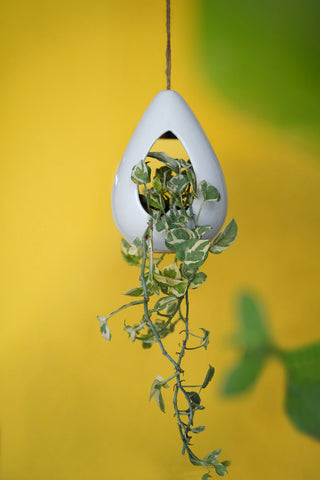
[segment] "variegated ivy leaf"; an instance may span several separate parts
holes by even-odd
[[[181,274],[179,268],[176,263],[173,263],[169,265],[165,267],[164,266],[163,273],[168,278],[180,280],[181,278]]]
[[[209,225],[203,225],[205,226],[200,226],[195,228],[194,230],[195,234],[198,238],[200,238],[205,234],[211,231],[212,229],[213,228]]]
[[[168,225],[165,214],[164,216],[163,214],[156,222],[155,225],[156,229],[159,233],[164,232],[168,229]]]
[[[205,456],[204,460],[209,464],[214,465],[216,462],[218,458],[222,451],[221,447],[220,449],[217,449],[211,452],[207,455]]]
[[[176,228],[169,230],[169,231],[165,240],[165,244],[169,249],[174,251],[179,244],[183,243],[187,240],[194,238],[194,234],[192,230],[185,228]]]
[[[166,314],[170,315],[176,311],[178,305],[178,301],[176,297],[174,296],[165,296],[167,297],[160,298],[156,303],[154,307],[154,311],[161,311]]]
[[[171,178],[167,183],[167,189],[173,194],[182,193],[189,184],[189,180],[186,173],[184,172],[182,173],[177,175]]]
[[[162,210],[163,211],[165,207],[165,203],[163,198],[160,193],[150,191],[149,193],[148,191],[148,201],[150,206],[158,210]]]
[[[170,279],[168,281],[169,286],[170,284],[170,288],[169,292],[177,297],[185,296],[184,295],[188,286],[188,282],[187,281],[183,281]]]
[[[157,176],[155,176],[153,180],[153,188],[157,191],[155,192],[161,193],[162,189],[162,184],[160,178]]]
[[[149,278],[148,271],[146,271],[145,274],[145,278],[148,296],[152,296],[155,292],[158,296],[159,292],[158,287],[156,282],[152,279]],[[142,286],[140,286],[132,288],[125,292],[125,295],[136,297],[144,295],[143,288]]]
[[[186,174],[188,179],[191,186],[194,197],[198,196],[197,195],[197,188],[196,177],[193,169],[190,162],[190,166],[187,170],[186,168]]]
[[[135,324],[132,326],[126,324],[126,322],[124,322],[124,329],[129,335],[129,336],[133,343],[134,342],[136,338],[137,334],[144,326],[144,324]]]
[[[133,288],[132,288],[126,291],[125,294],[126,295],[135,297],[142,296],[143,296],[143,287],[141,286]]]
[[[111,340],[111,333],[109,328],[107,324],[107,318],[109,317],[99,316],[97,317],[100,324],[100,330],[103,337],[104,338],[109,341]]]
[[[191,290],[192,289],[195,289],[202,285],[205,281],[207,277],[207,275],[203,272],[197,272],[194,277],[190,285]]]
[[[176,173],[180,172],[179,171],[179,165],[176,159],[174,159],[168,155],[164,152],[149,152],[147,156],[151,158],[155,158],[163,163]]]
[[[139,265],[140,261],[142,257],[142,242],[141,238],[137,237],[132,244],[131,244],[124,239],[122,239],[121,244],[121,252],[125,261],[130,265],[135,266]]]
[[[155,226],[160,220],[162,214],[161,211],[152,209],[149,209],[152,211],[150,212],[153,219],[154,221]]]
[[[205,261],[207,257],[210,245],[210,240],[191,239],[176,246],[176,257],[189,269],[195,269],[201,266]]]
[[[209,343],[209,338],[210,332],[207,330],[203,328],[199,328],[203,331],[203,337],[201,339],[201,344],[206,350]]]
[[[198,466],[202,466],[207,467],[207,463],[203,460],[200,459],[194,455],[192,451],[190,450],[191,449],[187,450],[190,462],[194,465]]]
[[[222,232],[221,231],[213,241],[210,247],[210,252],[216,254],[218,254],[232,245],[232,244],[236,238],[238,229],[237,225],[234,219],[232,219]]]
[[[186,225],[188,220],[185,215],[181,214],[181,211],[177,209],[175,205],[172,205],[169,211],[166,216],[166,220],[169,228],[171,229],[176,228],[181,228],[181,226]]]
[[[199,427],[195,427],[191,429],[191,432],[194,433],[200,433],[206,429],[206,427],[204,426],[197,426]]]
[[[131,175],[131,179],[134,183],[139,184],[146,184],[150,182],[151,180],[151,168],[143,161],[145,160],[141,160],[138,164],[133,167]]]
[[[161,392],[161,388],[169,388],[169,387],[165,382],[164,378],[159,375],[158,374],[155,378],[154,382],[152,384],[150,392],[149,401],[154,397],[159,407],[164,414],[165,412],[165,407],[163,398]]]
[[[229,473],[228,472],[226,468],[228,466],[229,462],[217,462],[213,465],[216,472],[219,476],[224,476]]]
[[[198,189],[201,193],[203,197],[204,201],[219,201],[220,199],[220,194],[218,190],[213,186],[208,183],[207,181],[203,180],[199,183]]]
[[[153,277],[159,286],[162,292],[166,294],[168,293],[169,288],[166,276],[165,276],[162,274],[157,266],[154,266],[154,270]]]

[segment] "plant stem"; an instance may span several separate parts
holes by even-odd
[[[143,245],[143,250],[141,270],[140,280],[142,285],[144,294],[144,298],[143,302],[144,304],[144,311],[145,317],[159,345],[161,349],[162,353],[174,366],[177,371],[181,371],[180,367],[176,361],[170,356],[164,347],[158,332],[150,317],[148,308],[149,298],[146,285],[145,278],[145,271],[147,255],[147,239],[152,233],[152,229],[149,225],[142,239]],[[149,221],[152,222],[152,219]]]
[[[201,205],[196,218],[195,223],[195,227],[199,226],[198,225],[199,218],[204,204],[206,202],[204,201]]]

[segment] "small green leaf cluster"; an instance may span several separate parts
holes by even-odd
[[[144,235],[130,243],[123,239],[121,245],[121,251],[124,259],[129,265],[140,267],[139,284],[128,290],[125,294],[136,299],[106,317],[100,317],[100,328],[105,338],[110,339],[111,335],[106,323],[109,317],[126,308],[137,305],[143,305],[143,313],[139,321],[129,326],[125,321],[124,328],[133,342],[141,341],[143,348],[150,348],[155,342],[173,367],[174,372],[167,380],[157,374],[151,386],[150,399],[155,399],[161,411],[165,413],[165,404],[163,392],[173,381],[173,406],[183,447],[183,453],[187,453],[192,464],[214,469],[217,474],[221,476],[227,473],[228,462],[221,462],[217,459],[222,450],[215,450],[202,459],[198,458],[191,448],[191,440],[193,435],[201,433],[206,427],[194,425],[196,412],[204,409],[200,396],[214,376],[214,368],[210,365],[203,382],[198,385],[186,385],[185,373],[182,367],[182,362],[186,352],[203,348],[207,349],[209,342],[209,331],[202,327],[200,335],[191,331],[189,320],[189,292],[198,288],[206,281],[207,275],[200,269],[207,259],[209,253],[219,254],[233,243],[237,234],[237,223],[233,220],[211,241],[206,236],[212,227],[208,225],[199,225],[200,212],[207,202],[220,202],[220,193],[216,188],[204,180],[197,185],[196,177],[190,160],[172,158],[163,152],[149,152],[148,157],[157,160],[159,165],[152,178],[152,170],[148,162],[141,160],[132,170],[131,178],[138,186],[142,203],[149,214],[149,222]],[[164,233],[166,246],[173,256],[171,263],[164,264],[165,254],[154,253],[153,238],[154,231]],[[175,330],[177,324],[182,324],[179,334],[183,336],[179,346],[180,350],[173,355],[168,352],[164,343],[165,338]],[[201,203],[197,216],[193,210],[193,200],[200,197]],[[208,473],[201,478],[211,478]]]

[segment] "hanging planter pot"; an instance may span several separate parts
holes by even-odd
[[[196,176],[197,184],[204,180],[217,188],[220,194],[220,202],[207,202],[201,210],[199,217],[199,225],[210,225],[212,230],[206,234],[208,239],[214,238],[224,224],[227,208],[227,194],[223,174],[215,153],[197,119],[190,108],[178,92],[170,90],[165,90],[158,93],[145,112],[131,138],[122,158],[115,177],[112,194],[112,211],[115,224],[124,238],[131,243],[135,238],[143,235],[147,227],[149,215],[141,204],[137,185],[131,181],[131,169],[141,160],[145,159],[153,145],[162,135],[169,133],[180,141],[188,155]],[[164,241],[166,236],[162,233],[154,232],[154,251],[163,252],[169,252]],[[198,191],[198,198],[193,201],[193,210],[196,216],[203,202],[202,193]]]

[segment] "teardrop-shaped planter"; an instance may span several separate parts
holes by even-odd
[[[166,90],[158,93],[145,112],[131,138],[118,168],[114,182],[112,196],[112,209],[114,221],[122,236],[131,242],[138,236],[142,236],[146,230],[149,216],[140,203],[137,185],[131,181],[131,173],[133,166],[146,157],[152,146],[160,136],[169,131],[173,133],[182,144],[186,151],[193,166],[198,183],[204,179],[217,188],[221,195],[220,202],[207,202],[202,209],[199,218],[199,225],[211,225],[212,229],[206,238],[213,238],[220,230],[225,219],[227,207],[227,194],[223,174],[215,154],[204,132],[195,116],[185,101],[176,91]],[[160,252],[168,252],[164,241],[165,235],[154,232],[154,250]],[[200,197],[193,202],[193,211],[197,214],[202,202]]]

